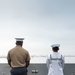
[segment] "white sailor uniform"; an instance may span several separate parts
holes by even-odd
[[[48,75],[65,75],[63,74],[64,62],[64,58],[61,54],[57,52],[53,52],[53,54],[48,55],[46,62],[48,70]]]

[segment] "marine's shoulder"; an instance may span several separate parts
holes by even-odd
[[[22,48],[24,52],[29,53],[27,49],[23,48]]]
[[[10,49],[9,52],[10,52],[16,48],[14,47]]]

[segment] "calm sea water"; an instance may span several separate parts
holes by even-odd
[[[32,57],[30,62],[33,63],[46,63],[46,58],[48,57]],[[65,63],[75,63],[75,57],[65,57]],[[0,63],[7,63],[7,59],[5,58],[0,58]]]

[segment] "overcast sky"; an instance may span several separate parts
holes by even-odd
[[[60,52],[65,55],[74,55],[75,53],[75,0],[0,0],[0,55],[7,55],[7,53],[11,48],[15,47],[15,39],[13,38],[19,37],[23,37],[25,38],[23,46],[25,48],[29,51],[31,55],[46,55],[52,52],[51,49],[51,45],[55,43],[61,44],[60,45]]]

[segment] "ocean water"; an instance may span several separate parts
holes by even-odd
[[[32,56],[30,62],[31,63],[46,63],[46,58],[48,57],[44,56]],[[65,58],[65,63],[75,63],[75,56],[68,56],[66,57]],[[1,59],[0,57],[0,63],[7,63],[7,61],[6,57],[2,57]]]

